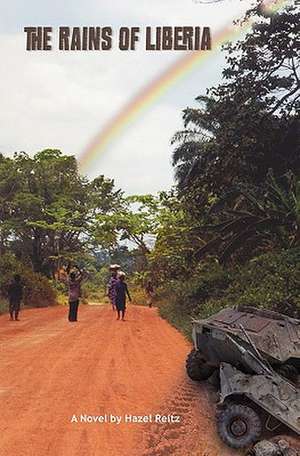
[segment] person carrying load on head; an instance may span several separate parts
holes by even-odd
[[[71,264],[69,263],[66,269],[67,278],[65,277],[61,277],[61,280],[67,284],[68,288],[68,293],[69,309],[68,318],[69,322],[77,322],[78,313],[78,309],[81,295],[81,284],[84,279],[87,278],[87,274],[82,272],[76,264],[71,269]]]
[[[117,320],[121,319],[120,318],[120,314],[122,317],[122,321],[126,320],[125,319],[126,305],[126,294],[128,297],[129,301],[131,301],[131,297],[129,293],[127,285],[125,281],[125,276],[126,276],[124,272],[119,272],[118,277],[118,279],[116,285],[116,305],[118,316],[117,315]]]

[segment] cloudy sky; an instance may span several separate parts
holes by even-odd
[[[182,56],[184,51],[145,52],[142,38],[135,51],[121,52],[115,44],[119,26],[139,26],[142,30],[146,26],[210,26],[213,36],[227,24],[246,10],[249,4],[248,0],[225,0],[218,3],[204,4],[197,0],[124,0],[119,2],[108,0],[74,0],[43,2],[39,0],[11,0],[1,12],[0,23],[1,80],[0,89],[1,108],[0,113],[0,152],[10,156],[16,151],[23,150],[31,154],[46,148],[59,148],[65,153],[80,157],[94,138],[105,126],[138,92],[146,87],[174,62]],[[148,193],[170,188],[173,182],[170,138],[182,126],[181,115],[184,107],[195,105],[195,97],[220,80],[224,57],[219,51],[167,90],[132,122],[89,162],[85,172],[91,177],[102,174],[115,179],[116,185],[129,193]],[[113,50],[104,52],[64,52],[56,50],[56,31],[59,26],[110,26],[114,29]],[[53,37],[53,50],[48,52],[26,52],[24,26],[52,26],[54,30]]]

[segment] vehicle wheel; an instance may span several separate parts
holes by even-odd
[[[229,446],[236,449],[248,447],[259,439],[262,431],[262,426],[261,421],[257,413],[250,407],[237,404],[229,404],[219,415],[217,421],[218,432],[222,440]]]
[[[186,367],[187,373],[190,378],[195,381],[200,381],[207,380],[211,376],[215,369],[214,367],[209,365],[204,358],[200,352],[196,350],[192,350],[188,356],[186,362]]]

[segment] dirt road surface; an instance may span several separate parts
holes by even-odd
[[[21,313],[21,322],[9,322],[7,315],[0,316],[0,456],[164,456],[171,455],[194,456],[232,456],[237,453],[227,450],[220,442],[215,433],[214,418],[206,387],[195,384],[186,377],[184,366],[185,358],[191,348],[181,334],[159,317],[156,310],[135,306],[129,306],[128,319],[124,322],[116,321],[110,306],[82,306],[79,310],[79,322],[70,324],[66,319],[67,308],[59,307],[26,310]],[[168,423],[124,423],[126,415],[152,416],[153,421],[156,414],[165,415]],[[93,418],[102,416],[109,421],[111,415],[122,417],[122,423],[81,422],[81,415]],[[172,414],[180,417],[179,423],[169,421]]]

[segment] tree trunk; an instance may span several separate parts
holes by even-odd
[[[32,251],[31,258],[33,270],[35,272],[41,273],[42,271],[42,264],[43,262],[41,256],[41,252],[40,237],[38,233],[34,233],[34,237],[32,243]]]

